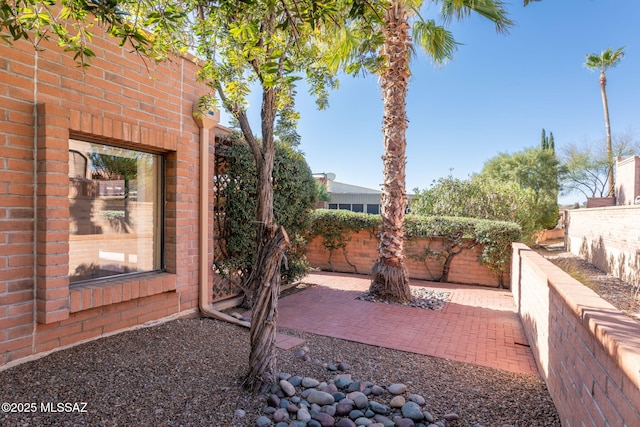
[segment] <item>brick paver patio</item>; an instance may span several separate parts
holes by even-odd
[[[411,280],[411,286],[417,286],[451,293],[451,299],[442,310],[430,310],[356,300],[357,296],[367,290],[370,282],[368,276],[348,274],[320,272],[311,274],[302,281],[316,286],[280,299],[279,308],[278,327],[286,328],[373,345],[459,361],[521,373],[538,373],[534,359],[523,331],[510,291],[484,287]]]

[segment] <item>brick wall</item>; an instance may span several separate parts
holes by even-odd
[[[340,249],[329,252],[322,244],[321,238],[315,238],[307,245],[306,256],[311,266],[324,270],[364,274],[369,274],[378,254],[378,240],[367,231],[361,231],[352,235],[350,240],[344,250]],[[478,246],[470,250],[464,251],[454,258],[449,276],[449,283],[476,284],[494,287],[500,287],[500,280],[492,274],[489,269],[481,265],[477,260],[482,247]],[[426,247],[435,251],[442,248],[442,239],[420,239],[409,241],[405,246],[405,263],[411,278],[426,280],[439,280],[443,266],[433,257],[427,258],[421,255]],[[503,278],[503,286],[508,287],[509,283],[509,277],[507,273]]]
[[[597,427],[602,426],[637,426],[640,416],[640,323],[629,318],[596,294],[523,244],[514,244],[512,263],[511,290],[529,342],[537,362],[539,371],[545,380],[561,418],[563,426]]]
[[[640,285],[640,205],[632,205],[603,208],[568,210],[566,217],[566,241],[567,249],[603,270],[631,284]]]
[[[193,105],[206,90],[196,82],[196,65],[188,59],[178,58],[158,64],[142,59],[117,46],[116,41],[103,35],[99,26],[95,28],[92,48],[96,55],[88,69],[78,68],[72,57],[51,43],[44,43],[45,50],[37,52],[23,39],[12,45],[0,44],[0,367],[25,357],[182,312],[193,312],[198,305],[199,129],[191,115]],[[78,285],[69,286],[69,138],[82,139],[162,154],[165,163],[164,254],[165,271]],[[212,264],[212,250],[206,263]]]

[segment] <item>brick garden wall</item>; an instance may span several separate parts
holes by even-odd
[[[95,27],[92,48],[96,55],[88,69],[80,69],[71,57],[52,43],[44,43],[45,51],[36,52],[24,39],[14,42],[13,47],[0,42],[0,367],[25,357],[182,312],[193,312],[198,304],[198,239],[199,129],[191,116],[192,106],[206,90],[196,82],[196,65],[188,59],[178,58],[159,64],[147,62],[119,47],[116,41],[103,35],[100,27]],[[69,138],[101,142],[162,154],[165,164],[165,244],[164,251],[165,271],[80,285],[69,285]],[[211,265],[212,253],[206,263]]]
[[[306,256],[308,261],[312,267],[331,271],[365,274],[369,274],[378,254],[378,240],[367,231],[361,231],[352,235],[345,249],[337,249],[331,253],[324,247],[320,238],[315,238],[307,245]],[[482,247],[479,246],[470,250],[464,251],[453,260],[449,277],[449,281],[453,283],[470,284],[477,284],[494,287],[500,287],[500,280],[492,274],[488,268],[479,264],[478,259]],[[442,239],[418,239],[409,241],[405,246],[406,257],[405,262],[411,278],[426,280],[439,280],[442,268],[436,258],[421,256],[426,246],[433,250],[438,250],[442,248]],[[509,277],[507,273],[503,278],[504,287],[509,287]]]
[[[523,244],[514,244],[511,285],[512,293],[539,370],[546,382],[564,426],[583,426],[588,427],[638,425],[640,416],[640,323],[631,319],[602,299],[590,289],[580,283]]]
[[[610,273],[628,283],[640,286],[640,205],[599,208],[579,209],[566,211],[566,240],[567,250],[581,257],[602,270]]]

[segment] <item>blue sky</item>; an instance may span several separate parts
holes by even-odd
[[[640,138],[640,30],[640,0],[543,0],[523,8],[521,0],[511,0],[508,14],[516,23],[508,34],[497,34],[490,23],[477,17],[470,17],[449,27],[461,45],[452,62],[436,68],[422,52],[413,58],[407,108],[409,123],[407,134],[407,190],[427,188],[434,180],[450,174],[463,179],[481,170],[484,162],[502,152],[511,153],[539,145],[542,127],[553,133],[557,149],[571,142],[604,140],[605,128],[597,73],[589,71],[583,64],[587,53],[598,53],[605,49],[626,46],[625,56],[620,65],[607,73],[607,90],[613,135],[630,131]],[[313,100],[301,88],[297,101],[301,117],[298,131],[302,138],[301,147],[313,172],[334,172],[337,181],[379,189],[382,182],[382,102],[376,76],[360,77],[342,76],[340,90],[332,92],[328,110],[318,111]],[[562,202],[582,201],[581,195],[560,198]],[[257,119],[259,102],[254,102],[250,108]],[[254,129],[259,129],[259,122],[253,120]]]

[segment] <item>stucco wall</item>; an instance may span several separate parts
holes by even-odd
[[[624,159],[618,159],[616,163],[616,181],[615,183],[616,205],[633,205],[636,197],[640,196],[640,156],[632,156]]]
[[[640,214],[640,205],[601,208],[579,209],[566,211],[566,240],[567,250],[581,257],[604,271],[608,272],[626,282],[635,285],[640,285]]]

